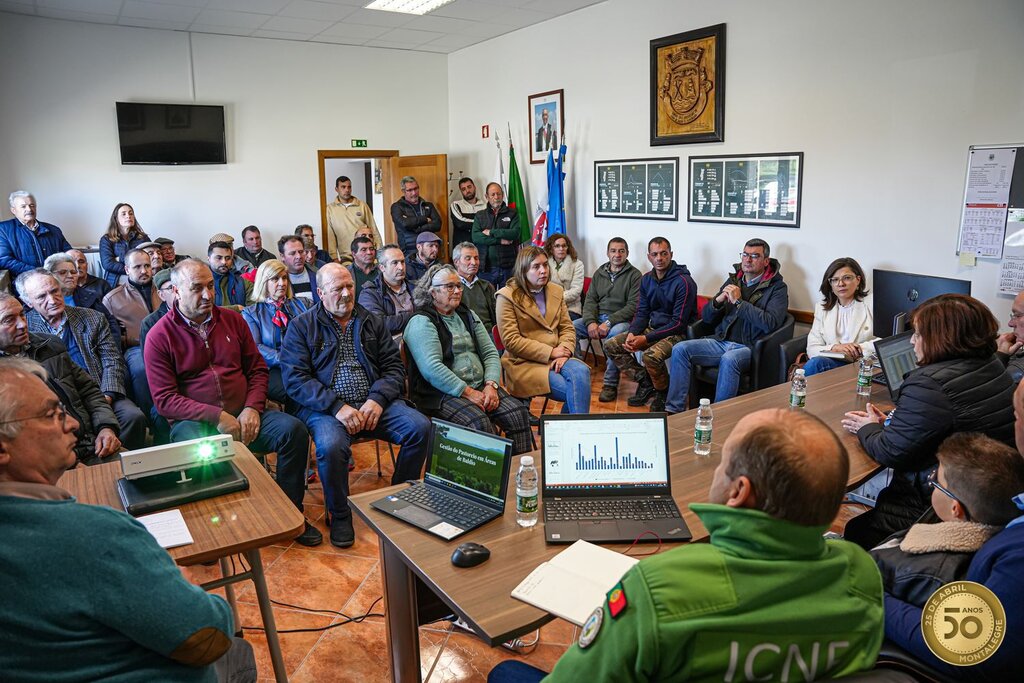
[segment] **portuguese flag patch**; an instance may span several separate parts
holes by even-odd
[[[627,599],[620,581],[608,592],[607,597],[609,612],[613,619],[618,617],[627,607]]]

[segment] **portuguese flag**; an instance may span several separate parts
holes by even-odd
[[[528,243],[531,239],[531,229],[532,223],[528,215],[526,199],[514,152],[514,147],[510,138],[509,143],[510,155],[508,175],[508,188],[507,205],[516,212],[519,218],[520,232],[519,243]]]

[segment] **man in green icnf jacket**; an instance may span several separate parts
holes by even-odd
[[[834,433],[818,419],[801,411],[763,410],[743,418],[726,440],[709,494],[710,503],[690,505],[710,533],[710,543],[695,543],[647,558],[629,570],[583,627],[578,645],[571,646],[545,681],[801,681],[842,676],[873,667],[883,636],[883,610],[881,578],[868,555],[853,543],[825,540],[822,536],[838,510],[848,480],[848,455]],[[496,667],[490,681],[539,681],[544,673],[521,665]]]

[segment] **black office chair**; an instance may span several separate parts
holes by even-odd
[[[739,394],[747,393],[779,384],[779,345],[792,338],[795,322],[794,317],[787,312],[782,325],[774,331],[756,340],[752,349],[750,367],[740,380]],[[713,386],[717,384],[718,366],[694,366],[691,376],[689,399],[692,408],[696,406],[698,399],[698,388],[701,383]],[[688,327],[688,339],[696,339],[712,335],[715,327],[699,319]],[[781,370],[784,382],[785,367]]]
[[[908,652],[887,639],[882,644],[875,666],[875,670],[885,670],[898,671],[910,676],[919,683],[953,683],[960,678],[951,677],[918,660]]]
[[[779,373],[776,384],[786,383],[788,370],[794,364],[801,353],[806,353],[808,335],[804,334],[783,342],[779,345]]]

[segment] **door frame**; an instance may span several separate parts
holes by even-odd
[[[326,179],[324,169],[324,162],[328,159],[359,159],[398,158],[400,150],[360,149],[358,150],[317,150],[317,157],[319,184],[321,223],[321,245],[327,244],[327,198]],[[395,199],[393,198],[389,201],[388,183],[384,182],[384,205],[386,209]],[[380,222],[385,217],[375,217],[380,225],[387,225]],[[372,197],[368,203],[372,208]],[[388,239],[385,230],[384,240]],[[368,192],[372,192],[372,188],[368,188]],[[389,166],[392,159],[385,166]],[[361,200],[366,201],[366,196]],[[384,168],[386,174],[388,169]]]

